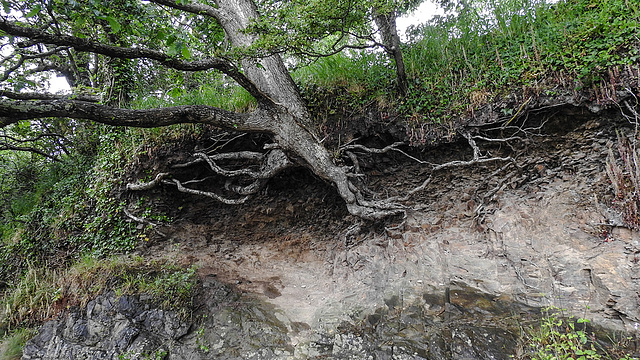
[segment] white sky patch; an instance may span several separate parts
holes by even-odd
[[[62,93],[66,94],[70,92],[71,89],[65,77],[61,76],[51,76],[49,80],[49,84],[50,84],[48,91],[52,93]]]
[[[426,22],[436,15],[444,15],[443,9],[434,3],[430,1],[425,1],[413,12],[397,19],[397,29],[402,41],[406,41],[406,31],[409,26],[421,24]]]

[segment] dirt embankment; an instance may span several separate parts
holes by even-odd
[[[605,171],[605,157],[617,140],[616,131],[633,135],[634,127],[616,111],[595,115],[584,109],[568,106],[518,125],[542,131],[519,143],[476,141],[484,156],[513,156],[513,163],[493,162],[480,165],[454,167],[432,173],[428,167],[400,154],[369,155],[362,161],[371,189],[385,197],[408,192],[432,176],[430,184],[411,198],[407,219],[390,219],[384,223],[364,223],[350,216],[333,188],[303,169],[289,171],[270,181],[265,190],[242,206],[229,206],[165,190],[153,197],[157,209],[162,209],[175,220],[139,250],[146,256],[172,259],[185,265],[197,264],[202,282],[198,316],[190,331],[170,341],[169,358],[218,356],[222,358],[293,359],[328,357],[357,360],[376,353],[375,358],[507,358],[517,352],[518,323],[514,325],[513,316],[526,324],[535,313],[534,309],[554,305],[610,328],[637,334],[640,317],[640,234],[622,227],[613,204],[614,196]],[[411,155],[434,164],[473,159],[473,151],[468,142],[462,141],[422,151],[413,151]],[[501,345],[499,354],[487,342]],[[127,326],[138,326],[133,318]]]

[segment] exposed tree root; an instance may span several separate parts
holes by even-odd
[[[128,207],[124,207],[123,210],[124,214],[129,218],[134,221],[141,224],[147,225],[152,227],[157,234],[164,237],[166,235],[157,229],[160,225],[144,218],[139,217],[132,214],[127,208]]]
[[[357,139],[340,147],[339,152],[351,164],[337,168],[343,176],[326,169],[317,173],[322,177],[333,182],[351,214],[361,219],[378,220],[393,216],[400,215],[405,219],[408,211],[423,208],[419,205],[411,205],[410,200],[415,194],[425,191],[434,180],[436,172],[454,168],[503,163],[489,178],[495,177],[515,166],[496,186],[487,191],[481,199],[482,204],[490,200],[501,190],[519,180],[512,180],[522,169],[516,160],[520,151],[524,151],[518,143],[526,145],[533,137],[539,136],[546,120],[538,126],[526,128],[521,126],[510,125],[478,131],[474,134],[468,131],[461,134],[466,141],[471,151],[470,159],[436,163],[417,158],[403,149],[404,143],[399,142],[380,148],[374,148],[356,143]],[[146,183],[128,184],[126,189],[134,191],[148,190],[161,184],[174,185],[179,192],[208,197],[226,204],[242,204],[264,187],[269,180],[284,170],[302,162],[298,159],[292,161],[291,154],[276,144],[263,145],[264,152],[246,151],[206,153],[202,151],[194,153],[192,160],[171,166],[175,170],[204,165],[212,175],[203,179],[180,180],[168,173],[160,173],[152,180]],[[429,169],[429,173],[422,183],[400,195],[384,197],[368,188],[366,174],[362,168],[360,156],[365,155],[379,155],[388,153],[396,153]],[[226,134],[207,149],[212,152],[219,151],[240,137]],[[511,156],[494,156],[490,151],[481,149],[481,143],[499,147],[505,144]],[[220,193],[203,188],[210,178],[226,179],[223,187],[218,188]],[[475,213],[482,212],[481,203]],[[486,135],[494,133],[500,136]]]
[[[491,138],[484,136],[474,136],[466,132],[464,136],[473,152],[472,160],[458,160],[437,164],[416,158],[400,148],[405,143],[397,142],[382,148],[372,148],[352,143],[343,146],[339,149],[348,158],[352,165],[343,168],[346,174],[343,185],[353,195],[354,200],[346,204],[351,214],[363,219],[375,220],[397,215],[401,215],[406,219],[406,211],[416,208],[406,204],[412,195],[425,190],[432,181],[435,172],[446,169],[486,164],[496,162],[509,162],[504,168],[511,166],[516,160],[512,157],[486,156],[475,141],[491,142],[504,140]],[[162,184],[174,185],[179,192],[212,198],[223,203],[232,205],[245,203],[250,196],[260,191],[269,180],[285,169],[294,165],[285,152],[276,146],[267,145],[265,153],[248,151],[208,154],[201,152],[195,153],[191,161],[173,165],[172,169],[181,169],[204,164],[214,175],[226,178],[224,190],[238,197],[226,196],[210,191],[189,187],[187,185],[205,182],[207,179],[194,179],[183,182],[173,177],[168,173],[160,173],[152,180],[146,183],[128,184],[127,189],[133,191],[148,190]],[[366,177],[361,168],[358,153],[373,154],[383,154],[395,152],[415,162],[430,167],[430,175],[418,186],[399,196],[383,198],[368,188],[366,182]],[[510,136],[508,140],[518,140],[520,137]]]

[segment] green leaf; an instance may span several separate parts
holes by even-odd
[[[191,58],[191,54],[188,48],[188,47],[183,44],[182,43],[181,50],[182,56],[187,60]]]
[[[172,57],[177,55],[178,54],[178,50],[180,46],[180,44],[178,43],[171,43],[168,48],[167,54]]]
[[[11,6],[9,2],[7,1],[2,1],[3,11],[4,9],[5,14],[8,14],[11,10]]]
[[[26,18],[30,18],[35,16],[39,13],[41,9],[41,5],[36,5],[34,8],[29,11],[30,12],[25,15]]]
[[[156,38],[159,40],[165,40],[167,38],[167,34],[163,30],[159,30],[156,34]]]
[[[116,33],[120,31],[121,30],[121,26],[117,20],[113,17],[111,16],[107,16],[107,20],[113,32]]]
[[[170,96],[175,99],[182,95],[182,93],[181,89],[177,88],[173,88],[169,93]]]

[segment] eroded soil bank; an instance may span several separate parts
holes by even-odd
[[[543,306],[558,306],[570,314],[591,319],[596,324],[637,338],[640,319],[640,234],[622,227],[618,213],[612,209],[613,193],[604,167],[609,146],[615,146],[617,130],[631,135],[635,128],[612,115],[595,117],[567,113],[548,120],[546,136],[538,136],[516,160],[519,166],[502,170],[503,164],[457,168],[437,173],[435,181],[415,197],[416,208],[399,227],[400,219],[384,224],[361,224],[349,216],[332,188],[302,170],[285,173],[255,200],[234,208],[180,195],[164,206],[173,209],[176,221],[140,250],[145,256],[174,259],[185,265],[198,264],[202,287],[195,318],[179,321],[169,313],[155,310],[136,297],[120,298],[108,293],[94,301],[92,305],[47,324],[26,347],[24,358],[119,358],[142,358],[138,354],[162,355],[168,359],[297,359],[320,358],[353,359],[506,359],[522,350],[517,341],[522,328],[532,323]],[[426,179],[425,168],[408,159],[384,155],[376,159],[367,171],[374,190],[391,195],[416,186]],[[435,163],[468,156],[470,149],[461,143],[418,154]],[[499,154],[511,151],[508,147],[493,146],[489,151]]]

